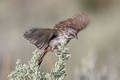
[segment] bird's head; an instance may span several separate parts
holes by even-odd
[[[75,29],[71,28],[68,28],[64,30],[64,34],[66,38],[73,39],[74,38],[78,39],[78,33]]]
[[[88,16],[84,13],[82,14],[81,14],[77,16],[70,18],[69,18],[66,20],[62,21],[55,25],[55,29],[61,30],[64,31],[66,38],[78,38],[77,35],[77,34],[87,26],[89,22],[89,20]]]

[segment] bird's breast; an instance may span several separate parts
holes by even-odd
[[[65,44],[66,45],[68,41],[68,39],[64,36],[59,36],[57,37],[50,41],[50,42],[49,46],[53,48],[54,49],[55,47],[56,49],[58,45]]]

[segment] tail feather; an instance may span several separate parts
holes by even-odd
[[[45,56],[48,52],[46,49],[39,58],[38,61],[38,65],[40,66],[43,61],[43,60]]]

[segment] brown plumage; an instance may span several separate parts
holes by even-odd
[[[38,48],[40,49],[44,49],[48,47],[48,44],[51,38],[55,37],[57,34],[56,35],[57,31],[54,29],[45,29],[37,28],[33,28],[25,32],[24,37],[28,40]]]
[[[33,28],[25,32],[24,37],[28,40],[34,45],[38,48],[44,50],[44,52],[39,59],[39,66],[42,62],[44,57],[49,51],[54,51],[52,50],[57,49],[57,46],[62,43],[65,42],[63,43],[68,44],[69,41],[74,38],[78,38],[77,37],[78,32],[86,27],[89,22],[89,19],[87,15],[86,14],[83,14],[76,16],[72,18],[68,18],[67,20],[62,21],[55,25],[53,29],[39,28]]]
[[[62,29],[62,30],[67,28],[71,28],[69,27],[73,28],[79,32],[81,30],[86,27],[89,22],[89,19],[87,15],[83,13],[83,14],[76,16],[72,18],[68,18],[67,20],[62,21],[57,24],[56,24],[54,28],[57,29]]]

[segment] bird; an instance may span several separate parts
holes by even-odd
[[[32,28],[26,31],[25,30],[24,36],[26,39],[30,41],[30,43],[31,43],[37,47],[38,49],[43,50],[43,52],[41,56],[39,57],[38,61],[38,65],[41,65],[46,54],[53,51],[58,49],[58,46],[64,43],[66,47],[66,45],[71,41],[71,39],[77,38],[75,39],[78,39],[78,33],[82,30],[88,25],[89,21],[88,15],[84,13],[83,13],[81,14],[80,14],[76,16],[69,18],[65,20],[61,21],[58,23],[52,28]]]

